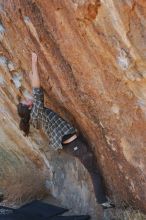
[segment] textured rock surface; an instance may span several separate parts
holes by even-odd
[[[5,165],[1,167],[0,186],[3,188],[7,187],[11,178],[15,180],[11,184],[15,190],[16,183],[27,191],[31,187],[21,180],[26,176],[27,181],[30,172],[30,181],[34,182],[34,178],[40,181],[32,190],[32,195],[40,188],[44,191],[48,188],[53,195],[61,199],[62,204],[66,205],[72,200],[72,205],[78,210],[94,210],[94,195],[90,192],[92,188],[89,176],[78,162],[62,153],[58,154],[48,151],[46,138],[32,129],[30,138],[24,138],[18,129],[18,118],[16,114],[16,105],[20,96],[30,96],[30,85],[26,74],[31,68],[30,54],[32,50],[39,54],[39,69],[46,94],[46,105],[58,112],[80,129],[95,151],[109,194],[119,204],[125,202],[146,212],[146,137],[145,133],[146,125],[146,48],[145,44],[146,38],[146,2],[142,0],[53,0],[0,0],[0,107],[1,129],[0,138],[0,148],[1,154],[0,163]],[[92,201],[90,205],[88,203],[90,199]],[[43,182],[47,183],[44,188]]]

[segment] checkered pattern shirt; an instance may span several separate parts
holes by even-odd
[[[49,146],[53,147],[55,150],[63,148],[61,143],[62,141],[63,136],[66,135],[74,133],[77,131],[74,127],[62,118],[56,113],[51,110],[52,109],[46,108],[44,106],[44,93],[42,88],[34,88],[32,89],[33,99],[33,106],[31,112],[31,119],[30,121],[33,126],[38,129],[39,128],[41,127],[45,132],[47,135],[49,139]]]

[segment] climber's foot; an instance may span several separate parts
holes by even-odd
[[[112,202],[108,201],[106,202],[101,204],[102,208],[105,209],[111,208],[115,208],[115,206]]]
[[[103,203],[101,203],[102,208],[105,209],[111,208],[115,208],[115,204],[112,202],[108,196],[106,196],[107,201],[106,201]]]

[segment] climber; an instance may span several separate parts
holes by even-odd
[[[31,124],[38,129],[42,127],[44,131],[47,135],[49,140],[49,145],[56,150],[61,148],[65,152],[69,154],[78,158],[85,167],[89,173],[91,177],[96,198],[98,203],[102,205],[103,208],[109,208],[115,206],[106,198],[105,191],[103,186],[101,177],[96,164],[96,159],[93,153],[88,144],[84,141],[82,137],[79,133],[76,128],[75,128],[56,113],[48,108],[44,107],[44,94],[43,90],[41,86],[40,79],[37,66],[37,61],[38,59],[36,54],[32,52],[32,71],[29,75],[31,83],[32,89],[33,101],[29,100],[24,100],[19,103],[17,107],[18,113],[21,119],[19,124],[20,130],[23,130],[25,136],[29,135],[30,124]]]

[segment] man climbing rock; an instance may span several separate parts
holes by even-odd
[[[32,53],[32,72],[29,76],[31,81],[33,98],[33,101],[28,100],[24,100],[18,104],[18,113],[21,118],[19,128],[24,131],[25,136],[29,135],[30,122],[34,127],[38,128],[42,127],[42,128],[47,135],[49,140],[49,146],[56,150],[61,149],[67,153],[79,159],[88,171],[91,177],[97,202],[102,205],[103,208],[113,207],[113,205],[107,200],[101,177],[96,164],[96,159],[92,151],[89,146],[85,142],[79,133],[76,128],[73,127],[70,123],[66,121],[55,112],[48,108],[44,107],[44,94],[43,89],[41,86],[40,79],[37,66],[37,55],[34,53]]]

